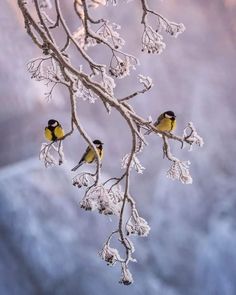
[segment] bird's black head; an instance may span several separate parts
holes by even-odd
[[[165,117],[171,119],[175,119],[176,117],[173,111],[166,111],[164,114]]]
[[[94,140],[93,142],[96,146],[100,146],[104,144],[99,140]]]
[[[48,121],[48,126],[50,126],[55,127],[59,125],[59,122],[57,120],[51,119]]]

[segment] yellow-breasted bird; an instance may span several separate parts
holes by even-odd
[[[76,171],[79,167],[85,163],[92,163],[96,159],[96,155],[92,147],[88,146],[86,150],[78,164],[73,168],[72,167],[71,171]],[[104,159],[103,158],[104,152],[103,147],[103,143],[99,140],[94,140],[93,142],[96,148],[99,155],[100,160]]]
[[[173,131],[176,127],[176,117],[173,111],[166,111],[159,116],[157,120],[154,124],[154,125],[158,132],[159,131],[169,132]]]
[[[46,139],[50,141],[55,141],[61,139],[64,135],[64,131],[62,127],[58,121],[53,119],[51,119],[48,121],[48,125],[49,126],[45,127],[45,131],[44,134]]]

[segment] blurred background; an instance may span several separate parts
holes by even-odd
[[[236,216],[236,147],[235,101],[236,82],[236,0],[204,0],[192,1],[186,0],[150,1],[150,6],[170,20],[184,23],[187,30],[176,40],[164,34],[167,47],[161,56],[141,54],[140,40],[142,29],[140,22],[141,13],[139,0],[128,3],[122,1],[118,7],[108,7],[97,12],[122,25],[121,35],[127,39],[126,50],[139,57],[141,64],[132,77],[117,81],[116,95],[120,98],[138,88],[135,75],[140,73],[153,77],[154,87],[151,91],[134,99],[133,105],[144,118],[150,115],[154,118],[163,111],[172,110],[177,114],[178,126],[176,133],[181,135],[188,121],[192,121],[205,141],[204,147],[191,152],[179,149],[178,143],[173,143],[172,149],[179,158],[191,161],[192,185],[186,185],[167,179],[165,175],[170,163],[162,159],[161,141],[159,137],[150,135],[149,142],[140,159],[146,169],[143,175],[133,173],[131,191],[135,197],[140,214],[150,223],[151,231],[147,238],[134,238],[137,262],[131,265],[131,269],[135,281],[133,285],[127,287],[119,284],[120,266],[108,267],[97,254],[108,234],[116,227],[117,219],[81,210],[79,204],[84,192],[72,187],[70,169],[79,159],[86,146],[79,135],[75,134],[64,143],[64,150],[67,161],[64,166],[47,169],[37,160],[43,137],[43,131],[48,118],[58,119],[69,131],[70,119],[67,94],[59,89],[55,92],[53,100],[49,102],[44,99],[45,86],[32,80],[25,66],[28,60],[41,55],[25,31],[22,17],[15,0],[1,1],[0,18],[0,139],[0,295],[57,294],[83,295],[104,294],[167,295],[236,295],[236,289]],[[94,104],[78,101],[78,110],[82,123],[92,138],[100,138],[105,143],[106,153],[103,165],[103,174],[109,176],[121,175],[120,159],[130,148],[129,134],[125,124],[115,111],[109,116],[98,101]],[[71,4],[61,0],[67,22],[73,32],[78,26],[78,21],[72,17]],[[105,54],[93,50],[93,55],[99,61]]]

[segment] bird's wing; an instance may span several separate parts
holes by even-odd
[[[84,161],[85,161],[87,155],[91,149],[89,146],[88,146],[80,161],[79,160],[79,164],[83,162]]]
[[[91,151],[90,147],[86,147],[88,148],[86,150],[79,162],[75,167],[71,169],[71,171],[75,171],[85,162],[90,162],[86,160],[88,159],[86,159],[89,154]]]
[[[161,114],[157,119],[155,123],[154,122],[154,126],[155,126],[159,125],[161,121],[163,118],[163,114]]]
[[[52,134],[51,130],[47,127],[45,127],[45,129],[44,134],[46,139],[50,141],[52,140]]]
[[[58,126],[54,129],[54,134],[57,139],[59,139],[63,137],[64,135],[64,131],[60,125]]]

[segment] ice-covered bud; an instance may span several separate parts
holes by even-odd
[[[103,260],[107,262],[108,265],[114,265],[117,261],[121,261],[121,258],[117,249],[110,247],[109,244],[105,244],[102,250],[99,254]]]
[[[119,33],[116,31],[120,29],[120,26],[114,23],[110,24],[107,20],[96,32],[99,37],[106,42],[111,40],[111,43],[114,48],[114,50],[121,49],[124,44],[125,44],[125,40],[124,39],[120,37]]]
[[[133,58],[129,56],[125,56],[125,58],[123,59],[115,55],[113,55],[110,66],[109,71],[110,74],[116,78],[123,78],[128,75],[130,74],[130,68],[136,69],[135,68],[136,63],[137,65],[137,61]]]
[[[99,199],[99,205],[98,207],[99,213],[106,215],[119,215],[121,210],[121,202],[118,202],[117,199],[114,198],[113,192],[108,192],[105,188],[104,190],[100,196]]]
[[[131,234],[145,237],[149,234],[150,228],[150,227],[145,219],[141,218],[138,214],[137,210],[135,208],[132,212],[132,214],[126,225],[126,227],[127,235]]]
[[[167,177],[173,180],[178,180],[182,182],[184,184],[191,184],[192,182],[192,178],[189,172],[189,168],[190,162],[188,161],[184,161],[177,160],[173,161],[171,166],[169,170],[167,172]]]
[[[177,38],[179,34],[182,34],[185,30],[186,29],[184,25],[182,23],[178,24],[173,22],[169,22],[171,23],[166,24],[165,28],[166,32],[173,36],[173,37]]]
[[[163,39],[163,37],[157,32],[152,29],[153,28],[149,26],[145,26],[145,29],[143,33],[142,40],[142,51],[146,51],[148,53],[153,53],[160,54],[164,50],[166,46],[164,42],[162,41]]]
[[[97,207],[97,200],[92,198],[84,198],[80,203],[81,208],[86,210],[87,211],[92,211],[96,209]]]
[[[89,190],[88,190],[80,204],[82,208],[86,210],[91,210],[92,211],[98,208],[99,204],[99,200],[100,192],[103,188],[102,186],[98,185],[93,187]]]
[[[128,266],[124,263],[122,263],[122,275],[120,281],[118,282],[125,285],[129,285],[133,283],[133,278],[131,273],[128,268]]]
[[[87,187],[90,183],[90,182],[94,181],[94,177],[90,174],[86,173],[82,173],[77,175],[72,179],[72,184],[77,187],[80,188],[83,186]]]
[[[121,208],[121,202],[118,202],[114,200],[113,193],[108,191],[103,185],[98,185],[93,187],[87,192],[85,196],[81,202],[81,208],[83,208],[86,210],[91,210],[98,209],[99,213],[106,215],[119,215]]]
[[[103,186],[102,185],[98,185],[91,188],[91,189],[87,191],[85,195],[80,204],[82,209],[89,210],[93,211],[99,207],[99,197],[101,193],[101,190],[103,190]]]

